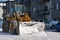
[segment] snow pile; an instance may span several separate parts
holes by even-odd
[[[48,40],[47,35],[45,31],[42,31],[38,33],[34,33],[25,35],[19,35],[21,36],[20,39],[23,40]]]
[[[33,33],[37,33],[43,31],[44,31],[45,24],[40,22],[24,22],[20,23],[19,27],[20,31],[20,35],[25,34]]]

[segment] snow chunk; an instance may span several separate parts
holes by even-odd
[[[20,34],[20,35],[25,34],[33,33],[37,33],[43,31],[44,31],[45,24],[40,22],[22,22],[22,24],[21,22],[19,26]]]

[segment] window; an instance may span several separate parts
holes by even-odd
[[[37,7],[32,7],[32,12],[39,13],[44,11],[41,9],[35,8]]]
[[[47,12],[48,11],[48,7],[46,6],[45,5],[44,11]]]
[[[60,2],[56,3],[56,8],[57,10],[60,9]]]
[[[37,8],[36,11],[36,13],[40,13],[40,9]]]
[[[34,7],[32,7],[32,11],[35,12],[36,10],[36,8]]]
[[[25,5],[29,6],[31,3],[31,1],[25,0],[24,3]]]
[[[40,13],[40,10],[38,8],[34,7],[33,6],[32,11],[36,13]]]
[[[56,5],[56,9],[58,10],[58,2]]]

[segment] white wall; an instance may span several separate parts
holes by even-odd
[[[6,6],[6,3],[0,3],[0,6]]]
[[[0,18],[4,18],[2,17],[3,11],[2,7],[1,6],[0,9]]]

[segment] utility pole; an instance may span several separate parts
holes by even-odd
[[[45,17],[47,14],[45,8],[46,10],[45,6],[46,2],[51,1],[49,0],[43,0],[44,9],[43,12],[44,10],[43,15],[43,21],[45,24]],[[45,26],[44,31],[46,31],[46,27]]]
[[[43,15],[43,22],[45,19],[46,14],[47,15],[46,11],[47,13],[45,6],[46,2],[49,2],[51,0],[43,0],[44,9],[43,12],[44,10]]]
[[[22,15],[24,11],[23,9],[25,5],[24,4],[24,0],[22,0]]]
[[[8,0],[9,4],[9,10],[11,9],[11,5],[10,0]],[[10,11],[8,12],[11,13]]]
[[[44,20],[43,21],[45,20],[45,2],[43,2],[44,6],[43,16]]]
[[[50,0],[50,21],[52,18],[52,0]]]

